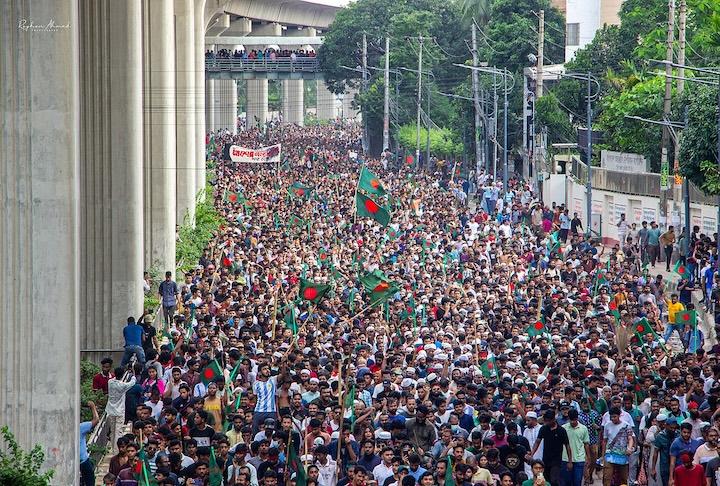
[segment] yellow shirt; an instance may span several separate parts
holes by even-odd
[[[675,319],[676,313],[684,310],[685,309],[683,304],[679,302],[673,304],[672,301],[667,301],[668,311],[668,322],[672,324],[676,323]]]

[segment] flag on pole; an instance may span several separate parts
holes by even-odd
[[[156,486],[157,482],[154,476],[151,472],[149,462],[146,454],[144,450],[144,446],[141,442],[140,450],[138,453],[136,462],[133,469],[133,473],[138,484],[138,486]]]
[[[388,209],[379,203],[359,192],[356,192],[356,211],[358,216],[367,217],[373,219],[385,227],[389,224],[391,217]]]
[[[656,334],[652,326],[646,318],[643,318],[634,324],[634,333],[640,338],[648,334],[657,335]]]
[[[358,187],[367,193],[378,196],[382,196],[387,193],[377,177],[369,170],[363,166],[360,174]]]
[[[307,480],[305,468],[300,459],[296,450],[296,447],[293,447],[291,443],[288,448],[287,463],[289,469],[295,473],[295,480],[296,486],[307,486]]]
[[[287,328],[291,330],[293,335],[296,335],[298,332],[298,327],[296,319],[294,307],[290,307],[285,315],[283,320]]]
[[[245,199],[242,194],[237,192],[226,190],[225,189],[223,196],[223,200],[226,202],[237,203],[244,200]]]
[[[315,283],[311,281],[301,278],[300,281],[300,285],[299,296],[303,299],[307,300],[313,303],[316,303],[320,301],[330,289],[329,285]]]
[[[675,320],[676,324],[689,325],[694,329],[697,325],[697,314],[695,310],[683,310],[685,311],[680,311],[676,313],[676,318]]]
[[[365,290],[370,295],[371,301],[371,305],[376,305],[385,301],[400,290],[399,289],[396,284],[380,271],[376,269],[375,271],[367,273],[359,279]]]
[[[214,358],[201,372],[201,379],[202,383],[206,385],[223,375],[222,370],[218,362]]]
[[[305,185],[299,182],[295,182],[290,186],[289,191],[290,195],[298,198],[309,199],[312,193],[313,188]]]
[[[673,271],[679,275],[682,279],[690,279],[690,273],[686,266],[679,261],[674,265]]]
[[[529,337],[534,337],[546,333],[547,331],[545,323],[543,316],[534,323],[529,326],[526,331]]]
[[[444,481],[445,486],[456,486],[456,483],[454,479],[454,473],[453,468],[452,459],[451,455],[447,455],[447,463]]]
[[[214,450],[214,447],[211,447],[211,454],[209,464],[209,477],[208,486],[222,486],[223,482],[223,475],[222,470],[218,464],[217,461]]]

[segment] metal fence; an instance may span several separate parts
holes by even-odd
[[[293,60],[289,58],[261,59],[223,58],[205,58],[205,68],[207,72],[305,72],[319,72],[319,63],[317,58],[311,57],[300,57]]]

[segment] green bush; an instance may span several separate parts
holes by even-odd
[[[0,484],[4,485],[23,486],[45,486],[49,485],[53,474],[52,470],[42,473],[41,474],[40,469],[44,461],[44,454],[40,445],[35,445],[29,453],[22,450],[16,440],[14,435],[7,426],[3,426],[0,430],[5,446],[0,448]]]
[[[193,226],[192,221],[185,221],[179,230],[179,238],[176,245],[176,259],[178,266],[176,273],[184,272],[194,267],[198,263],[203,251],[212,237],[214,232],[225,222],[215,209],[212,186],[208,185],[205,190],[206,198],[198,197],[195,212],[195,223]]]
[[[81,360],[81,421],[88,421],[92,419],[92,412],[86,405],[89,400],[94,401],[97,406],[98,414],[102,415],[107,401],[107,396],[100,390],[92,390],[92,382],[94,375],[100,372],[100,366],[88,360]]]
[[[154,313],[160,306],[160,301],[158,297],[150,295],[151,296],[145,296],[144,299],[144,309],[147,309]]]

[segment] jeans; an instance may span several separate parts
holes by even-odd
[[[663,337],[666,343],[667,343],[673,332],[673,331],[677,331],[680,339],[684,342],[685,340],[684,326],[680,324],[674,324],[668,323]]]
[[[670,271],[670,266],[672,258],[673,250],[673,245],[666,245],[664,248],[666,260],[666,271]]]
[[[171,324],[174,315],[177,307],[175,305],[171,306],[167,306],[163,305],[163,312],[164,320],[166,324]]]
[[[90,458],[80,463],[81,482],[80,480],[81,486],[95,486],[95,467],[91,459]]]
[[[563,460],[561,468],[561,473],[560,486],[582,486],[583,477],[585,462],[572,462],[572,470],[567,470],[567,462]]]
[[[648,245],[647,250],[648,252],[651,265],[654,267],[656,262],[659,258],[659,246],[657,245]]]
[[[121,362],[121,366],[123,367],[127,366],[130,361],[133,354],[136,354],[138,362],[142,365],[144,365],[146,360],[145,355],[144,349],[140,346],[134,345],[125,346],[123,357]]]

